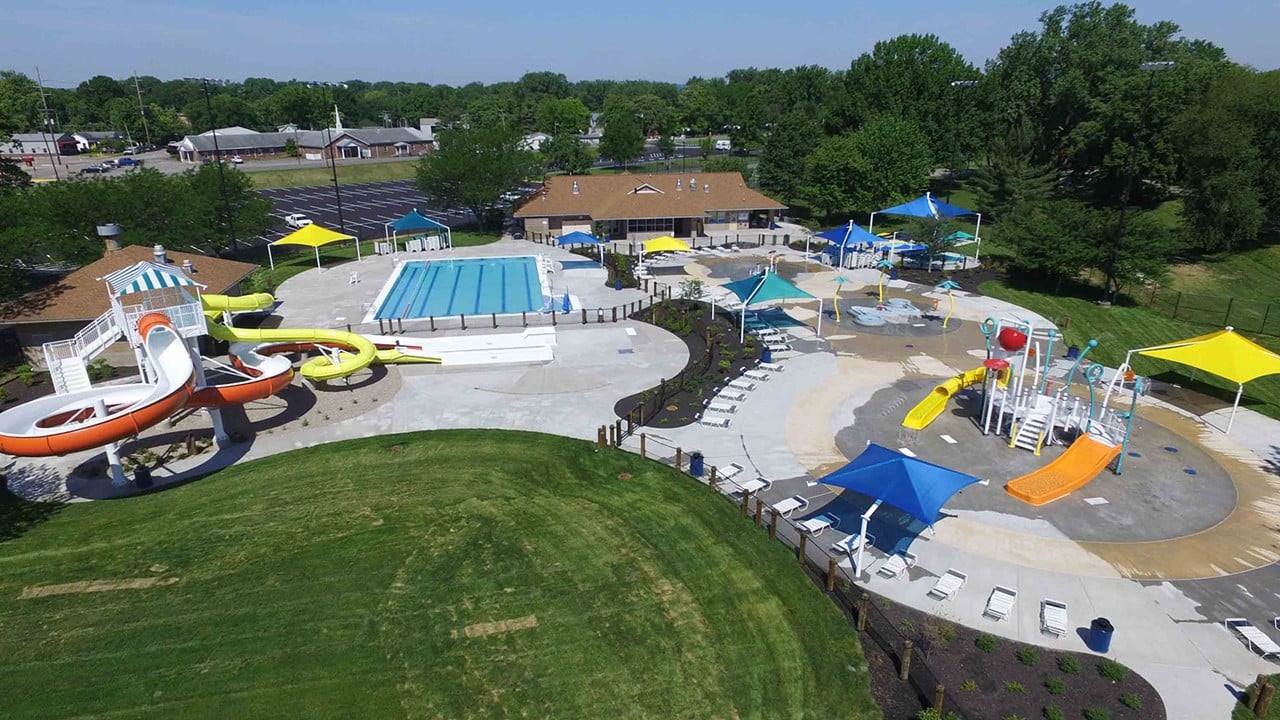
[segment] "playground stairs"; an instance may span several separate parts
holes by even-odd
[[[1020,448],[1034,452],[1038,452],[1041,434],[1045,431],[1048,419],[1047,413],[1032,410],[1018,427],[1013,443],[1014,447]]]
[[[86,364],[121,337],[123,333],[112,311],[108,311],[80,330],[72,339],[46,343],[43,347],[46,364],[50,372],[56,394],[60,395],[91,388],[86,368]]]

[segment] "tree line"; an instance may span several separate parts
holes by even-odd
[[[167,138],[229,124],[269,130],[288,122],[311,128],[329,124],[336,104],[348,126],[412,123],[419,117],[437,117],[460,138],[471,131],[510,136],[541,130],[551,136],[540,152],[544,170],[587,172],[595,153],[624,162],[642,152],[647,137],[668,157],[674,150],[673,136],[728,135],[736,152],[758,155],[752,174],[756,185],[819,223],[864,220],[869,211],[905,200],[955,176],[947,169],[970,168],[986,233],[1014,250],[1013,263],[1024,271],[1057,277],[1085,262],[1131,280],[1156,277],[1173,254],[1231,251],[1258,245],[1273,237],[1280,206],[1280,72],[1260,72],[1231,61],[1222,49],[1169,22],[1139,23],[1128,5],[1086,2],[1052,8],[1041,15],[1037,27],[1016,33],[994,58],[978,68],[936,35],[906,35],[884,40],[837,71],[815,66],[734,69],[722,77],[693,77],[681,84],[648,81],[570,80],[555,72],[531,72],[512,82],[453,86],[400,82],[314,83],[253,78],[230,83],[95,76],[73,89],[49,91],[50,110],[61,127],[134,129],[144,115],[153,137]],[[0,72],[0,134],[38,128],[43,116],[38,89],[21,73]],[[1178,223],[1164,222],[1152,212],[1171,199],[1181,200]],[[577,141],[594,120],[604,129],[597,151]],[[526,169],[529,158],[504,150]],[[1118,218],[1120,207],[1128,208],[1123,231]],[[736,157],[726,166],[747,169]]]

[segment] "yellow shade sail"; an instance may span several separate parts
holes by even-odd
[[[690,247],[682,241],[670,236],[663,236],[644,241],[644,249],[646,253],[677,251],[690,251]]]
[[[1223,330],[1177,342],[1135,351],[1144,356],[1166,360],[1190,366],[1224,378],[1238,384],[1243,384],[1263,376],[1280,373],[1280,356],[1256,344],[1235,332],[1230,327]]]
[[[355,240],[354,236],[337,232],[315,224],[311,224],[303,227],[271,243],[273,245],[297,245],[317,248],[335,242]]]

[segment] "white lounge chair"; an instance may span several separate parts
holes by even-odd
[[[901,552],[892,554],[881,566],[876,573],[887,578],[896,578],[900,576],[910,568],[915,566],[918,560],[915,554],[908,552]]]
[[[815,537],[823,532],[826,528],[838,527],[839,523],[839,518],[833,515],[827,514],[823,514],[802,521],[797,524],[798,529]]]
[[[941,601],[950,600],[967,583],[967,575],[949,567],[935,583],[927,595]]]
[[[781,372],[784,368],[782,364],[774,362],[761,362],[758,367],[765,370],[773,372]]]
[[[809,503],[807,499],[801,496],[797,495],[778,502],[772,505],[773,509],[778,511],[781,516],[785,518],[789,517],[795,510],[802,510],[807,507]]]
[[[741,465],[737,463],[731,463],[722,468],[717,468],[717,478],[725,480],[731,480],[738,475],[745,471],[745,468]]]
[[[770,326],[747,328],[752,334],[762,338],[778,337],[782,337],[784,333],[782,331]]]
[[[855,554],[859,549],[862,544],[862,535],[855,533],[839,540],[833,543],[830,547],[831,551],[851,555]],[[867,533],[865,542],[867,547],[875,545],[875,536]]]
[[[1017,595],[1016,589],[997,585],[992,591],[985,608],[983,614],[998,621],[1006,618],[1015,606]]]
[[[1069,620],[1067,603],[1047,598],[1041,601],[1041,627],[1042,633],[1051,634],[1059,638],[1067,633]]]
[[[739,403],[745,400],[747,396],[745,392],[729,390],[726,389],[721,391],[716,397],[717,400]]]
[[[723,416],[704,416],[699,420],[699,424],[710,427],[725,429],[729,428],[731,423],[731,419]]]
[[[707,405],[707,409],[713,412],[728,414],[732,414],[736,413],[737,405],[730,403],[717,401],[713,400]]]
[[[727,383],[727,387],[748,392],[753,391],[756,387],[755,383],[749,381],[742,378],[737,378]]]
[[[772,486],[772,482],[762,477],[756,477],[758,478],[732,483],[738,487],[740,492],[754,494],[768,489]]]
[[[766,342],[765,347],[774,353],[789,352],[793,350],[793,347],[787,343],[780,343]]]
[[[1270,656],[1280,656],[1280,645],[1245,618],[1229,618],[1224,621],[1224,627],[1237,633],[1246,641],[1250,649],[1260,652],[1263,658]],[[1273,624],[1277,623],[1273,619]]]
[[[750,370],[743,373],[743,376],[752,379],[750,380],[767,381],[770,377],[770,373],[758,370]]]

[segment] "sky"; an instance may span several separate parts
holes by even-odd
[[[41,76],[50,87],[72,87],[93,75],[228,78],[262,77],[319,81],[384,80],[456,85],[516,80],[526,72],[551,70],[571,79],[646,79],[681,83],[692,76],[715,77],[735,68],[818,65],[840,70],[880,40],[907,33],[934,33],[978,66],[995,55],[1016,31],[1038,28],[1038,15],[1055,4],[1052,0],[837,0],[789,3],[753,0],[724,3],[657,0],[622,2],[475,0],[468,2],[409,2],[310,0],[223,0],[198,4],[185,0],[46,0],[16,3],[5,10],[0,68]],[[1129,0],[1141,23],[1172,20],[1190,37],[1208,40],[1222,47],[1233,60],[1264,70],[1280,68],[1280,43],[1274,42],[1274,29],[1280,26],[1280,3],[1269,0]]]

